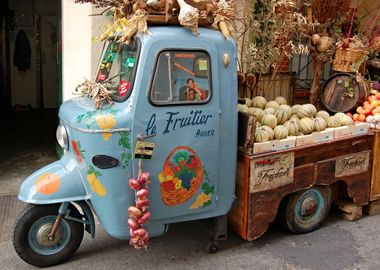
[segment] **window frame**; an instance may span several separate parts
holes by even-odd
[[[115,102],[121,103],[127,100],[131,95],[134,89],[137,71],[138,69],[141,51],[141,46],[142,42],[139,37],[135,37],[134,39],[137,44],[136,57],[135,63],[131,78],[131,82],[129,90],[126,94],[125,96],[121,97],[117,94],[113,94],[111,99]],[[104,51],[99,61],[99,65],[97,70],[96,77],[96,79],[100,71],[101,62],[104,57],[104,55],[106,51],[103,46],[103,51]],[[109,38],[106,42],[111,42],[115,39],[119,39],[120,38],[118,35],[117,37],[113,37]],[[121,44],[122,47],[125,44]]]
[[[206,105],[211,101],[213,97],[212,74],[212,69],[211,56],[207,50],[203,49],[192,49],[166,48],[159,51],[156,57],[152,76],[151,76],[149,85],[148,98],[150,104],[154,106],[164,107],[167,106],[177,106],[198,105]],[[190,53],[195,52],[202,52],[207,56],[208,60],[209,70],[208,75],[209,73],[208,80],[209,87],[208,94],[208,98],[204,100],[198,101],[158,101],[153,100],[152,96],[153,90],[153,84],[155,80],[160,57],[162,53],[166,52],[186,52]]]

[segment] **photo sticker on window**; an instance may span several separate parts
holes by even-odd
[[[199,60],[199,69],[200,71],[204,71],[208,69],[208,61],[206,60]]]
[[[135,62],[135,58],[128,58],[125,63],[124,65],[126,66],[124,67],[131,68],[134,66]]]

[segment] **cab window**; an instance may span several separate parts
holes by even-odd
[[[200,103],[198,104],[207,103],[210,99],[211,95],[210,70],[210,59],[208,54],[203,51],[162,51],[158,57],[152,82],[150,92],[150,99],[153,104],[158,105]]]
[[[95,82],[101,83],[114,92],[112,99],[119,102],[126,100],[130,96],[134,81],[134,76],[136,71],[138,54],[138,40],[133,40],[128,44],[121,44],[114,38],[108,41],[103,52],[102,57]]]

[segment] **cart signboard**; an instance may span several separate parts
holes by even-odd
[[[250,192],[253,193],[267,190],[282,186],[289,184],[293,182],[294,170],[294,151],[289,153],[279,154],[270,156],[260,157],[252,160],[250,186]]]
[[[335,171],[335,178],[353,175],[362,173],[367,171],[369,167],[370,153],[370,151],[365,151],[351,155],[344,156],[336,160]]]

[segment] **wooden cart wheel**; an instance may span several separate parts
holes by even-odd
[[[291,195],[290,196],[285,203],[284,208],[281,214],[283,215],[282,220],[283,225],[293,233],[305,233],[310,232],[318,228],[329,213],[331,205],[331,190],[329,186],[324,187],[315,187],[305,190],[297,192]]]

